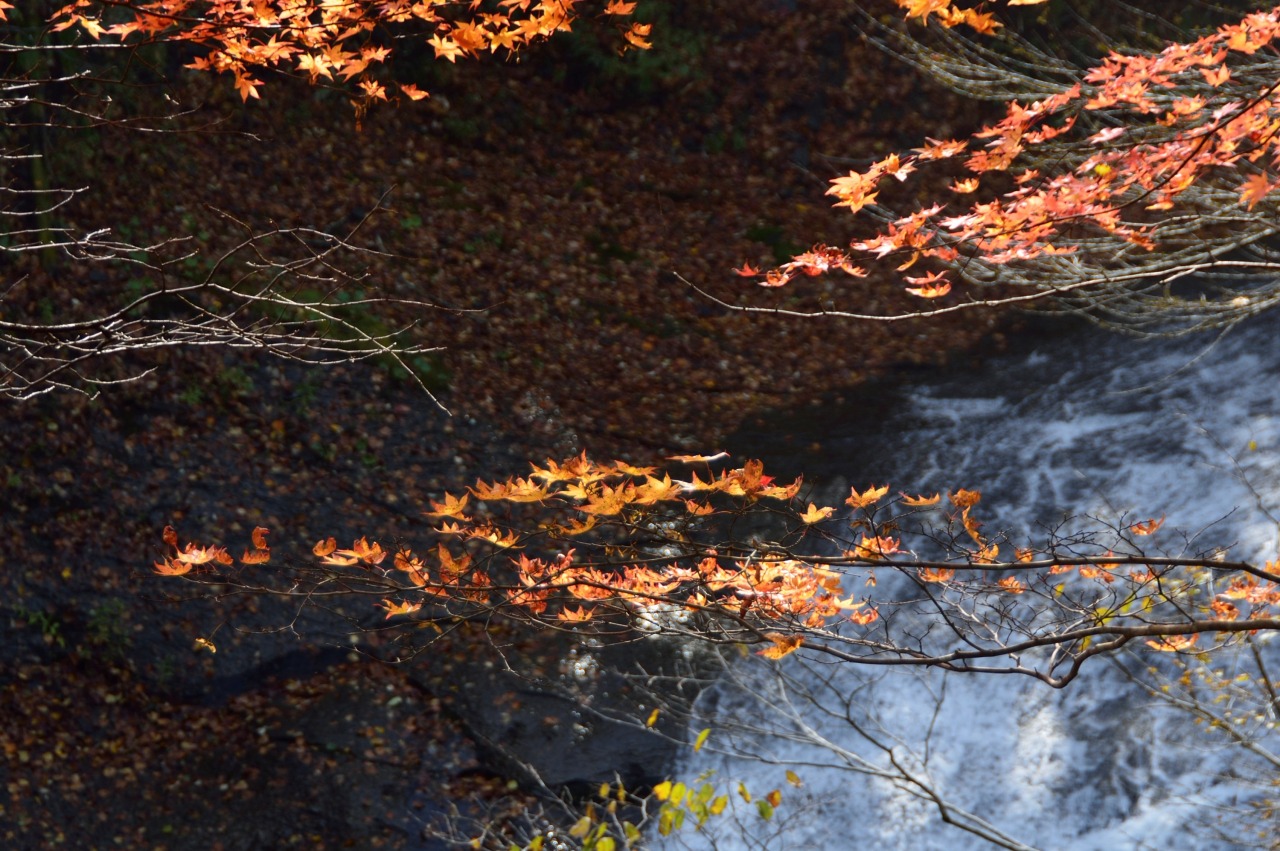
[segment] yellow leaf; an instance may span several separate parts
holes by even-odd
[[[646,727],[650,728],[654,727],[658,720],[660,713],[660,709],[655,708],[650,714],[646,722]]]
[[[804,783],[795,772],[791,770],[787,770],[785,774],[788,782],[795,787],[801,787]]]
[[[702,730],[696,738],[693,747],[694,752],[699,752],[704,745],[711,731],[709,727]]]
[[[590,830],[592,825],[592,819],[588,816],[582,816],[573,826],[569,831],[572,837],[580,839],[586,836]]]
[[[197,637],[194,642],[194,650],[207,650],[211,653],[216,653],[218,648],[210,641],[202,637]]]

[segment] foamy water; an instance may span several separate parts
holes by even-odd
[[[979,835],[942,823],[934,794],[946,803],[956,820],[1009,846],[1054,849],[1235,848],[1245,824],[1234,814],[1262,793],[1253,781],[1280,775],[1280,771],[1154,700],[1113,665],[1096,660],[1064,691],[1025,678],[874,669],[804,658],[803,650],[779,664],[749,659],[703,697],[695,729],[714,728],[706,750],[689,756],[677,772],[688,783],[708,771],[719,789],[734,790],[740,780],[759,795],[778,787],[785,802],[768,824],[735,794],[736,816],[720,817],[703,835],[686,828],[659,847],[958,849],[993,847]],[[1280,482],[1280,345],[1264,322],[1222,338],[1149,343],[1088,331],[994,361],[980,372],[950,376],[906,391],[887,419],[827,416],[819,437],[824,445],[821,469],[805,469],[817,504],[839,505],[852,487],[886,482],[912,493],[979,487],[987,532],[999,528],[1021,541],[1066,515],[1140,519],[1167,514],[1163,542],[1175,550],[1229,546],[1234,558],[1276,558]],[[1262,745],[1276,746],[1264,720],[1245,724]],[[1152,661],[1140,654],[1124,663],[1141,676]],[[788,767],[803,779],[798,789],[784,778]]]

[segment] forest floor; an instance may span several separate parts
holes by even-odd
[[[621,57],[585,36],[520,62],[417,69],[432,99],[374,110],[358,129],[343,99],[283,81],[241,106],[228,81],[183,75],[163,90],[198,109],[183,120],[203,133],[139,134],[115,126],[62,135],[48,154],[52,180],[93,187],[72,213],[82,225],[109,225],[138,243],[191,234],[205,258],[249,228],[316,226],[346,232],[379,253],[353,258],[372,293],[430,300],[442,309],[379,317],[442,349],[416,365],[449,414],[393,369],[376,362],[313,370],[215,350],[165,351],[128,364],[158,371],[93,398],[54,395],[2,408],[5,548],[0,557],[6,651],[0,673],[0,840],[9,848],[417,847],[433,803],[484,790],[501,802],[511,790],[470,742],[450,689],[450,659],[485,653],[483,640],[426,655],[415,674],[369,661],[362,647],[318,660],[306,649],[346,639],[291,629],[291,613],[256,599],[174,602],[151,571],[167,523],[192,540],[240,541],[255,525],[269,526],[277,557],[302,556],[319,537],[405,539],[427,528],[426,501],[475,481],[526,473],[527,463],[579,453],[649,463],[675,452],[713,451],[746,419],[824,405],[897,366],[941,364],[980,345],[999,346],[1007,319],[977,310],[930,323],[866,324],[733,312],[685,283],[730,303],[801,310],[832,306],[887,313],[911,304],[892,270],[862,280],[818,278],[767,291],[731,272],[745,262],[768,267],[817,242],[845,244],[857,227],[823,195],[828,179],[891,151],[975,130],[982,110],[933,88],[859,38],[842,3],[705,3],[659,22],[654,55]],[[8,298],[38,316],[116,302],[137,281],[114,269],[34,263]],[[195,637],[212,637],[218,654],[193,651]]]

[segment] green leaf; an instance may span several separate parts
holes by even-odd
[[[596,851],[615,851],[616,845],[615,840],[609,836],[604,836],[595,843],[595,847]]]
[[[774,813],[774,808],[766,799],[761,799],[755,802],[761,817],[767,821],[771,819]]]

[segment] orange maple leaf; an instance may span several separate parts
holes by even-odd
[[[728,452],[721,451],[710,455],[682,455],[668,456],[668,460],[677,461],[683,463],[707,463],[724,459],[730,457]]]
[[[864,534],[859,544],[853,550],[845,551],[844,556],[869,560],[878,560],[883,559],[898,552],[901,541],[885,536],[868,537]]]
[[[999,551],[998,545],[991,543],[986,545],[971,555],[972,561],[979,564],[989,564],[994,563],[997,559]]]
[[[945,280],[946,273],[939,271],[924,276],[914,277],[906,277],[907,281],[915,286],[905,288],[907,292],[918,297],[928,299],[938,298],[947,295],[951,290],[952,286],[950,282]]]
[[[185,549],[177,554],[176,559],[181,562],[194,565],[202,564],[214,561],[224,564],[232,564],[233,560],[224,547],[211,546],[202,548],[197,546],[193,543],[189,543]]]
[[[804,642],[803,637],[798,635],[784,635],[780,633],[766,633],[763,637],[772,642],[772,646],[766,647],[756,653],[768,659],[776,660],[783,658],[798,649]]]
[[[851,496],[845,500],[845,503],[856,509],[861,509],[873,505],[887,494],[889,487],[887,485],[880,487],[871,486],[861,494],[855,488],[851,488]]]
[[[438,557],[441,563],[441,575],[445,582],[454,583],[470,566],[472,556],[465,554],[456,559],[444,544],[440,543],[437,548]]]
[[[658,468],[651,466],[638,467],[619,460],[614,460],[612,467],[612,472],[625,475],[636,476],[643,476],[647,477],[652,473]]]
[[[807,511],[799,516],[800,520],[806,524],[813,524],[829,518],[835,509],[831,507],[818,508],[815,504],[811,502]]]
[[[870,624],[879,619],[879,613],[877,608],[869,607],[853,612],[848,618],[855,623],[865,626]]]
[[[942,583],[947,582],[954,578],[955,570],[951,568],[923,568],[918,571],[919,578],[924,582],[929,583]]]
[[[430,96],[428,92],[420,89],[415,85],[400,83],[399,87],[402,93],[414,101],[421,100]]]
[[[946,159],[964,152],[967,148],[968,143],[964,141],[954,140],[941,141],[926,137],[927,146],[913,150],[920,160]]]
[[[436,58],[444,58],[451,63],[456,63],[456,57],[464,52],[452,38],[442,38],[437,34],[427,41],[432,47],[435,53]]]
[[[1247,209],[1253,210],[1257,203],[1272,191],[1276,186],[1265,173],[1258,173],[1246,180],[1241,186],[1240,203],[1247,205]]]
[[[247,101],[251,97],[256,99],[260,98],[257,87],[262,85],[262,82],[243,74],[237,74],[235,80],[235,87],[241,94],[243,101]]]
[[[406,550],[396,552],[393,562],[397,569],[408,574],[411,581],[418,586],[423,586],[428,582],[429,576],[424,564],[420,558]]]
[[[1024,593],[1026,589],[1024,585],[1016,577],[1008,577],[998,580],[997,585],[1006,591],[1015,595]]]
[[[1190,635],[1173,635],[1146,640],[1146,644],[1154,649],[1166,652],[1175,652],[1188,650],[1196,644],[1198,637],[1197,633]]]
[[[485,525],[472,530],[468,534],[468,538],[485,540],[500,547],[507,548],[515,546],[519,540],[518,534],[512,531],[504,531],[492,525]]]
[[[352,549],[340,550],[336,552],[336,556],[345,557],[365,561],[371,564],[378,564],[384,559],[387,553],[377,542],[370,543],[363,537],[353,543]]]
[[[1147,536],[1152,534],[1160,528],[1164,524],[1165,516],[1158,519],[1151,519],[1133,524],[1128,528],[1133,534],[1141,536]]]
[[[940,492],[928,497],[922,495],[918,496],[910,496],[904,493],[900,493],[902,504],[913,507],[922,507],[935,505],[940,502],[941,497]]]
[[[575,609],[566,606],[557,614],[556,619],[563,622],[570,623],[582,623],[592,619],[593,613],[585,608],[579,607]]]
[[[624,16],[632,14],[637,4],[634,2],[625,2],[625,0],[610,0],[604,10],[604,14]]]
[[[1216,87],[1221,85],[1229,80],[1231,76],[1230,69],[1224,65],[1216,68],[1200,68],[1201,74],[1209,85]]]
[[[424,512],[427,516],[448,517],[463,519],[463,511],[469,500],[469,494],[464,494],[460,497],[455,497],[446,491],[443,502],[429,501],[432,508],[431,512]]]
[[[335,537],[329,537],[328,539],[319,541],[314,545],[312,550],[313,554],[319,557],[324,557],[329,555],[337,549],[337,543]]]
[[[633,23],[629,29],[624,33],[625,40],[634,47],[644,50],[650,49],[653,45],[646,40],[650,33],[652,28],[652,24],[647,24]]]
[[[407,615],[415,612],[422,608],[422,602],[414,603],[404,602],[394,603],[389,599],[383,601],[382,605],[386,608],[387,612],[386,618],[388,619],[397,615]]]
[[[187,573],[191,570],[193,565],[189,563],[178,562],[167,558],[159,562],[155,562],[154,566],[156,573],[168,576],[179,576]]]
[[[1236,620],[1240,613],[1238,607],[1233,604],[1220,600],[1216,600],[1211,604],[1211,608],[1215,615],[1224,620]]]

